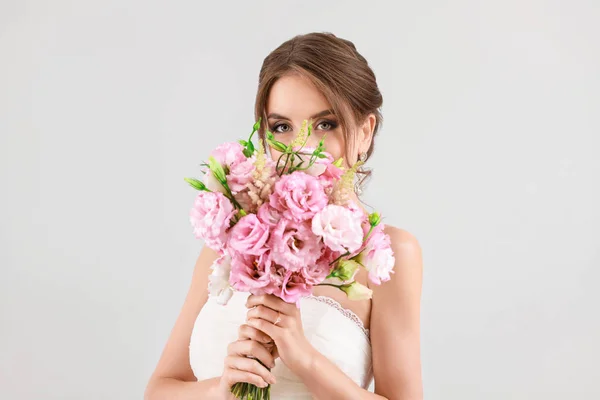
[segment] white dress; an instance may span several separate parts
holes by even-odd
[[[303,329],[306,337],[315,348],[335,364],[361,387],[368,389],[373,379],[371,348],[368,329],[364,327],[358,316],[351,311],[343,308],[337,301],[325,296],[309,296],[301,300],[300,306]],[[248,309],[244,306],[249,293],[235,292],[226,306],[219,305],[214,297],[210,297],[198,315],[192,333],[189,347],[190,365],[197,379],[203,380],[221,375],[228,344],[237,340],[239,326],[245,323],[246,316]],[[295,399],[312,399],[312,396],[301,380],[278,358],[272,371],[277,381],[271,388],[271,396],[272,400]]]

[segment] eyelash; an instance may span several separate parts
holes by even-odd
[[[289,131],[283,132],[277,132],[277,130],[280,126],[289,125],[285,123],[280,123],[282,124],[276,124],[269,128],[270,131],[274,133],[281,133],[281,134],[285,133],[289,133]],[[332,130],[336,128],[337,128],[337,123],[333,122],[334,121],[322,120],[324,121],[320,121],[317,125],[318,126],[324,123],[330,124],[330,128],[327,130]]]

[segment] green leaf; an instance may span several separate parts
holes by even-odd
[[[243,154],[248,158],[252,157],[253,156],[255,152],[255,148],[252,142],[247,142],[247,144],[244,150],[243,149]]]

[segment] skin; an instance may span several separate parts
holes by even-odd
[[[419,400],[423,398],[420,352],[420,304],[422,285],[422,252],[417,239],[409,232],[386,224],[385,232],[390,236],[396,262],[391,280],[377,286],[368,281],[366,271],[361,270],[355,279],[373,290],[373,300],[351,301],[340,290],[327,286],[316,287],[313,294],[329,296],[357,314],[366,327],[370,329],[375,383],[375,394],[360,387],[310,344],[304,334],[299,308],[272,295],[249,296],[247,304],[248,310],[246,323],[240,326],[238,340],[229,345],[222,376],[197,382],[189,364],[189,343],[195,319],[208,298],[207,292],[209,268],[218,255],[212,250],[204,246],[197,261],[187,297],[157,366],[148,384],[145,395],[146,400],[173,399],[234,399],[228,390],[234,382],[249,382],[260,386],[276,382],[275,377],[259,363],[244,356],[252,355],[271,367],[277,357],[301,379],[316,399],[378,399]],[[267,115],[279,114],[268,119],[269,129],[280,142],[288,143],[295,137],[303,120],[331,107],[323,96],[306,78],[296,75],[289,75],[281,78],[272,86],[267,107]],[[325,147],[336,159],[343,156],[346,144],[335,115],[323,115],[313,121],[313,132],[306,146],[315,146],[326,132]],[[351,127],[357,138],[352,160],[347,160],[346,165],[354,163],[360,153],[369,149],[376,118],[371,113],[364,121]],[[272,149],[272,156],[275,160],[280,155]],[[279,312],[280,323],[274,324]]]

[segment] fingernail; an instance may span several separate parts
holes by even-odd
[[[270,376],[269,378],[269,382],[272,384],[275,384],[276,382],[276,380],[274,376]]]

